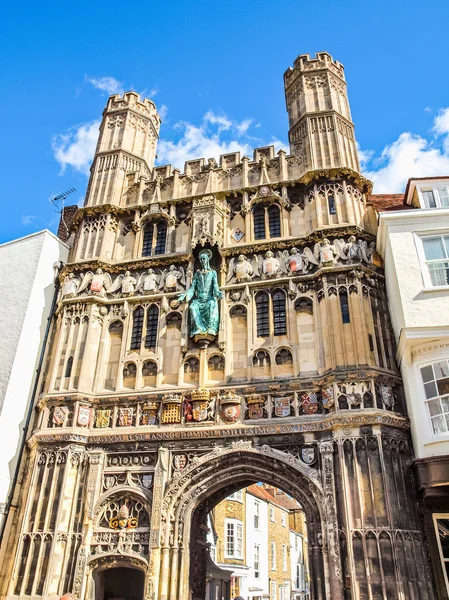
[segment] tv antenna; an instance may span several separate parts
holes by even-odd
[[[49,197],[49,201],[54,207],[56,211],[60,213],[61,217],[60,224],[63,224],[66,230],[66,237],[69,233],[69,229],[67,225],[64,220],[64,213],[65,201],[68,196],[77,190],[74,188],[69,188],[63,192],[57,193],[51,192]]]

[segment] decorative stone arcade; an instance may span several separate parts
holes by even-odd
[[[414,498],[408,427],[389,320],[381,259],[375,252],[376,220],[366,202],[372,185],[360,175],[343,67],[326,53],[300,56],[284,76],[292,153],[256,147],[252,160],[233,152],[216,159],[187,161],[184,172],[154,163],[160,120],[154,104],[131,92],[110,98],[105,109],[84,208],[70,212],[70,261],[60,270],[60,290],[42,373],[36,407],[0,554],[1,598],[56,598],[69,591],[82,600],[104,600],[108,594],[123,594],[122,579],[130,597],[151,600],[198,600],[204,597],[205,515],[210,508],[240,487],[260,481],[279,487],[299,501],[308,517],[312,600],[430,600],[434,597]]]

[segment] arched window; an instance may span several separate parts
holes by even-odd
[[[137,307],[133,313],[133,323],[130,348],[132,350],[139,350],[141,346],[141,342],[143,329],[144,315],[144,309],[141,307]]]
[[[223,370],[224,370],[225,364],[224,357],[220,355],[212,355],[208,360],[208,368],[210,371]]]
[[[286,318],[286,299],[285,294],[282,290],[277,290],[272,294],[273,307],[273,311],[274,325],[273,332],[275,336],[282,335],[286,335],[287,331]]]
[[[152,361],[147,361],[143,364],[142,373],[144,378],[147,377],[156,377],[157,373],[157,366],[156,362]]]
[[[271,363],[270,356],[266,351],[263,350],[259,350],[261,351],[256,352],[253,357],[253,366],[255,367],[259,367],[261,368],[270,366]]]
[[[73,356],[70,356],[67,361],[66,366],[65,373],[65,377],[70,377],[71,375],[73,363]]]
[[[182,319],[182,315],[178,312],[170,312],[166,317],[166,323],[167,327],[172,327],[170,326],[176,327],[181,330]]]
[[[283,348],[277,352],[275,360],[277,365],[281,365],[292,364],[293,360],[291,352],[287,349]]]
[[[348,294],[345,292],[339,294],[340,304],[343,324],[351,323],[350,322],[350,316],[348,298]]]
[[[143,232],[142,256],[148,256],[164,254],[166,250],[167,224],[168,223],[162,219],[158,221],[149,221],[145,226]]]
[[[198,359],[194,357],[190,357],[184,364],[184,372],[187,373],[198,373],[199,371],[199,361]]]
[[[254,239],[266,239],[265,224],[265,208],[259,205],[254,208],[253,213],[254,235]]]
[[[158,305],[152,304],[147,311],[147,324],[145,342],[145,348],[154,349],[156,348],[157,342],[158,322],[159,312]]]
[[[135,364],[131,362],[126,364],[123,369],[123,386],[125,387],[134,389],[136,382],[137,369]]]
[[[336,205],[335,201],[334,196],[328,196],[328,200],[329,214],[331,215],[335,215],[336,213]]]
[[[276,205],[271,205],[268,209],[268,218],[269,226],[270,238],[281,237],[280,212],[280,208]]]
[[[269,328],[269,295],[265,292],[259,292],[256,296],[256,308],[257,330],[257,337],[269,337],[270,333]]]
[[[275,238],[281,236],[281,229],[280,208],[276,204],[266,205],[262,205],[254,206],[253,215],[254,239],[259,240],[257,239]]]

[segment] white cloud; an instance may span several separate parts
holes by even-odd
[[[168,108],[167,106],[163,104],[158,110],[158,113],[161,119],[164,120],[168,112]]]
[[[118,94],[123,95],[124,92],[123,83],[119,81],[115,78],[111,76],[95,77],[90,77],[86,75],[85,77],[85,81],[101,91],[105,92],[109,95]]]
[[[95,121],[83,124],[70,129],[64,134],[59,134],[52,139],[52,147],[55,158],[61,164],[61,173],[64,173],[68,166],[88,176],[91,163],[93,159],[98,137],[99,119]]]
[[[399,193],[404,191],[407,180],[411,177],[429,177],[449,174],[449,107],[440,110],[434,121],[432,131],[435,137],[428,139],[410,132],[405,132],[400,135],[397,140],[385,147],[377,159],[373,153],[361,151],[362,168],[365,176],[374,182],[374,193]]]
[[[21,220],[23,225],[30,225],[39,217],[32,215],[22,215]]]
[[[159,140],[157,153],[159,165],[169,163],[182,169],[185,161],[201,157],[218,159],[221,154],[239,151],[244,155],[252,155],[253,146],[262,146],[268,144],[257,138],[251,137],[248,132],[254,120],[246,119],[240,122],[235,120],[224,114],[217,115],[212,111],[208,111],[204,115],[200,125],[195,125],[188,122],[181,122],[176,124],[173,129],[182,133],[176,141],[164,139]],[[275,146],[276,150],[287,147],[284,143],[274,138],[268,143]]]

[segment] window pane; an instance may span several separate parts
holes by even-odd
[[[428,365],[428,366],[421,368],[421,373],[424,384],[425,383],[433,380],[434,378],[433,372],[432,365]]]
[[[426,260],[433,260],[442,259],[446,258],[445,250],[442,238],[438,237],[439,238],[423,238],[423,243],[425,254]]]
[[[439,395],[449,394],[449,378],[445,378],[447,379],[441,379],[437,381],[437,384]]]
[[[436,387],[435,382],[429,382],[424,385],[426,396],[427,399],[432,398],[438,395]]]
[[[257,333],[258,337],[269,337],[269,298],[267,293],[262,292],[256,295],[256,311]]]
[[[286,298],[284,293],[280,291],[276,291],[273,295],[273,302],[274,324],[274,336],[287,334],[286,319]]]
[[[444,413],[449,413],[449,397],[448,396],[441,398],[441,400],[442,405]]]
[[[443,412],[442,409],[441,404],[439,399],[435,399],[437,400],[432,400],[427,403],[429,408],[429,412],[431,417],[439,415]]]
[[[157,223],[157,232],[156,243],[154,253],[155,255],[164,254],[166,245],[167,227],[167,222],[164,220],[162,220]]]
[[[440,361],[442,362],[434,363],[433,366],[434,371],[435,375],[436,380],[437,379],[449,377],[449,372],[448,365],[447,361]]]
[[[446,256],[449,257],[449,236],[443,236],[443,240],[445,247],[446,252]]]
[[[444,558],[449,558],[449,519],[438,519],[437,523],[438,525],[438,530],[441,547]]]
[[[449,284],[449,261],[442,261],[440,262],[434,262],[428,264],[429,272],[431,280],[433,286],[443,286]]]
[[[423,191],[422,193],[424,201],[426,207],[432,208],[436,206],[434,195],[432,190],[428,191]]]
[[[280,218],[280,209],[275,205],[271,205],[268,209],[269,228],[270,234],[270,238],[281,237]]]
[[[439,196],[441,206],[444,207],[448,207],[449,205],[449,192],[447,187],[440,187],[438,188],[437,188]]]
[[[152,254],[152,250],[154,230],[154,222],[149,222],[144,229],[143,241],[142,252],[142,256],[149,256]]]
[[[436,434],[445,433],[447,430],[445,420],[443,416],[433,417],[432,420],[433,432]]]
[[[254,236],[255,239],[265,239],[266,236],[265,231],[265,211],[264,207],[259,206],[254,209],[253,214]]]

